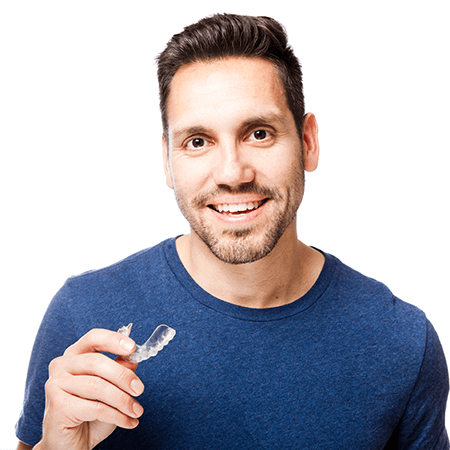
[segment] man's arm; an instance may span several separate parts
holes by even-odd
[[[23,443],[24,442],[19,441],[18,445],[16,450],[31,450],[33,447]]]
[[[427,344],[422,366],[408,404],[401,421],[396,430],[394,442],[385,448],[394,448],[409,449],[421,449],[449,450],[449,443],[445,427],[445,416],[446,404],[449,388],[448,371],[443,351],[437,335],[432,325],[428,322]]]

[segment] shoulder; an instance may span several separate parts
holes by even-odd
[[[79,275],[69,277],[61,290],[64,292],[82,289],[86,293],[92,290],[96,293],[103,290],[108,289],[113,285],[124,287],[142,278],[151,279],[160,276],[166,265],[166,260],[165,249],[174,243],[174,239],[172,238],[161,242],[155,246],[147,248],[131,255],[115,263],[103,268],[94,270],[90,270]]]
[[[385,284],[375,279],[363,274],[341,262],[339,259],[329,255],[336,267],[333,287],[335,294],[341,301],[343,306],[347,305],[354,308],[358,311],[361,317],[365,315],[382,320],[389,320],[405,321],[405,324],[420,323],[422,327],[426,327],[426,317],[423,311],[417,307],[405,301],[398,298]]]
[[[115,327],[115,318],[135,309],[139,312],[140,304],[150,295],[164,285],[164,280],[168,278],[169,268],[167,262],[166,247],[172,245],[175,239],[169,239],[154,246],[133,254],[122,260],[109,266],[96,270],[92,270],[69,278],[57,293],[48,308],[47,316],[64,316],[70,319],[78,334],[82,335],[90,328],[104,327],[108,328]]]
[[[172,238],[161,242],[154,246],[145,249],[131,255],[115,263],[103,268],[95,270],[90,270],[79,275],[70,277],[67,281],[68,284],[74,285],[78,283],[82,284],[87,283],[92,280],[105,279],[111,277],[116,278],[122,275],[129,276],[134,274],[138,275],[140,272],[145,271],[149,272],[158,270],[165,259],[165,249],[174,243],[174,239]]]
[[[328,255],[335,266],[335,274],[330,284],[327,295],[327,310],[334,334],[334,338],[343,349],[342,353],[351,355],[351,365],[356,373],[361,372],[371,389],[385,396],[393,409],[395,404],[399,418],[404,413],[407,406],[411,412],[410,423],[419,428],[415,421],[420,416],[417,411],[425,411],[424,405],[433,403],[430,414],[437,411],[437,405],[441,402],[440,413],[445,410],[445,402],[448,391],[448,373],[444,354],[436,332],[423,311],[411,304],[396,297],[386,285],[347,266],[334,257]]]
[[[394,358],[405,358],[419,365],[423,357],[427,340],[428,326],[427,318],[424,312],[415,306],[398,298],[386,285],[351,268],[344,264],[336,258],[328,255],[336,266],[334,279],[330,284],[330,294],[332,298],[333,312],[338,321],[342,321],[346,328],[372,347],[374,351],[381,352]]]

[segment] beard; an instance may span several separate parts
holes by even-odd
[[[305,181],[303,167],[294,171],[292,183],[288,187],[285,197],[275,188],[260,186],[253,182],[233,187],[226,185],[220,185],[208,192],[198,195],[189,203],[181,193],[174,187],[176,200],[181,212],[189,223],[191,228],[207,246],[218,259],[228,264],[244,264],[254,262],[263,258],[271,252],[295,217],[303,197]],[[275,211],[266,223],[260,239],[256,239],[256,227],[251,225],[239,227],[230,227],[219,232],[209,225],[201,213],[214,198],[224,193],[229,194],[257,194],[264,197],[275,206]]]

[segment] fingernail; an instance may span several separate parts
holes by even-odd
[[[131,419],[130,417],[130,422],[133,428],[134,428],[139,424],[139,420],[135,419]]]
[[[120,340],[119,344],[124,351],[130,352],[134,347],[134,342],[131,340],[127,339],[123,339],[121,340]]]
[[[143,412],[143,408],[142,407],[139,403],[135,402],[133,405],[133,410],[136,416],[139,417],[141,416]]]
[[[133,379],[130,385],[131,390],[137,395],[139,395],[143,393],[144,387],[143,383],[139,380],[137,379]]]

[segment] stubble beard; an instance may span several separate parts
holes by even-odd
[[[268,255],[276,245],[286,229],[295,217],[295,214],[289,217],[277,212],[273,220],[273,224],[264,233],[262,239],[255,243],[254,233],[255,233],[254,227],[248,227],[237,230],[229,229],[223,231],[222,235],[223,239],[219,239],[211,233],[208,234],[209,229],[205,228],[201,229],[200,233],[195,230],[211,251],[217,258],[224,262],[237,265],[249,263],[257,261]]]
[[[303,168],[295,170],[294,181],[287,190],[285,200],[278,190],[259,186],[253,183],[243,184],[235,188],[226,185],[218,186],[214,191],[196,196],[189,204],[176,188],[175,195],[180,210],[189,223],[191,228],[207,246],[218,259],[228,264],[244,264],[254,262],[263,258],[271,252],[295,217],[303,197],[305,180]],[[274,214],[268,222],[260,240],[255,237],[256,230],[253,226],[225,229],[219,234],[203,220],[202,214],[196,214],[197,211],[204,210],[213,198],[223,193],[232,194],[253,193],[262,195],[275,204],[276,209]]]

